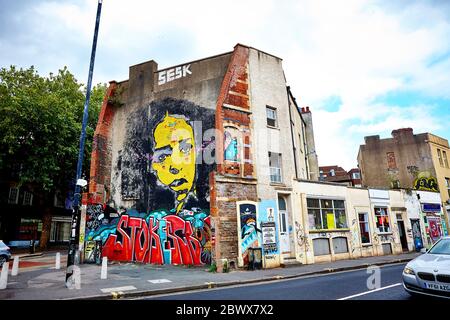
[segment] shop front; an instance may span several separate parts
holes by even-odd
[[[446,229],[444,216],[443,218],[442,213],[442,209],[440,204],[434,203],[422,203],[422,210],[427,239],[428,245],[432,245],[441,238],[445,234],[444,230]]]

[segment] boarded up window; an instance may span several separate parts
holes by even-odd
[[[387,158],[388,168],[391,169],[395,169],[397,168],[396,163],[395,156],[394,152],[388,152],[387,154]]]
[[[333,249],[335,254],[343,253],[347,253],[348,251],[347,237],[337,237],[332,239],[333,245]]]
[[[329,241],[328,238],[318,238],[313,240],[313,245],[314,255],[317,256],[323,255],[327,255],[331,254],[330,249]]]
[[[382,244],[382,248],[383,252],[384,255],[388,255],[392,254],[392,248],[390,243],[384,243],[386,244]]]

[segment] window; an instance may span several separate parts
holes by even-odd
[[[439,159],[440,166],[444,166],[442,158],[441,151],[440,149],[437,149],[438,161]]]
[[[359,226],[361,239],[362,244],[367,244],[371,242],[370,239],[370,231],[369,226],[368,213],[358,213],[359,222]]]
[[[52,221],[50,235],[50,241],[53,242],[66,242],[70,240],[71,225],[70,221]]]
[[[310,230],[327,229],[340,229],[347,228],[346,214],[345,209],[345,205],[344,200],[338,200],[318,199],[308,198],[307,201],[309,224]]]
[[[332,239],[333,246],[333,250],[335,254],[344,253],[350,252],[348,251],[348,247],[347,238],[345,237],[336,237]]]
[[[330,176],[335,176],[335,171],[336,170],[332,169],[328,172],[330,172]]]
[[[390,232],[390,227],[388,214],[387,209],[386,207],[375,207],[375,212],[376,224],[379,232]]]
[[[65,202],[62,196],[61,192],[57,191],[54,195],[54,206],[57,207],[64,208],[65,206]]]
[[[352,175],[353,179],[360,179],[360,173],[358,172],[354,172]]]
[[[281,155],[282,154],[269,152],[269,158],[270,176],[270,180],[271,182],[280,183],[282,182],[281,169]]]
[[[331,254],[330,246],[328,238],[315,238],[317,239],[313,239],[313,246],[314,256],[327,255]]]
[[[446,168],[450,168],[449,167],[447,156],[446,151],[442,151],[444,164]]]
[[[391,180],[391,185],[392,189],[400,189],[401,185],[400,187],[400,181],[398,180],[393,180],[392,182]]]
[[[397,169],[395,156],[394,152],[388,152],[387,154],[387,158],[388,168],[391,169]]]
[[[27,205],[30,206],[32,205],[33,195],[31,192],[25,191],[24,194],[23,201],[23,205]]]
[[[10,188],[9,192],[8,203],[13,204],[18,204],[19,189],[17,188]]]
[[[448,192],[448,196],[450,197],[450,178],[445,177],[447,178],[445,178],[446,187]]]
[[[276,109],[268,106],[266,107],[267,123],[268,126],[277,127],[277,118]]]

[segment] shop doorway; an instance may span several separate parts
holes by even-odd
[[[398,228],[399,232],[400,240],[402,246],[402,250],[405,251],[409,251],[408,249],[407,238],[404,223],[402,220],[397,220]]]
[[[279,217],[280,233],[280,245],[281,253],[284,254],[290,254],[290,242],[288,228],[288,214],[286,202],[284,198],[280,196],[279,198],[278,196]]]
[[[412,231],[414,244],[416,251],[420,251],[421,248],[423,248],[423,241],[421,233],[420,222],[420,220],[418,219],[411,219],[411,221]]]

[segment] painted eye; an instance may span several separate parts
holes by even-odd
[[[158,162],[164,162],[167,156],[164,154],[162,154],[158,156]]]
[[[180,151],[186,154],[190,152],[192,148],[192,145],[188,143],[185,144],[180,146]]]

